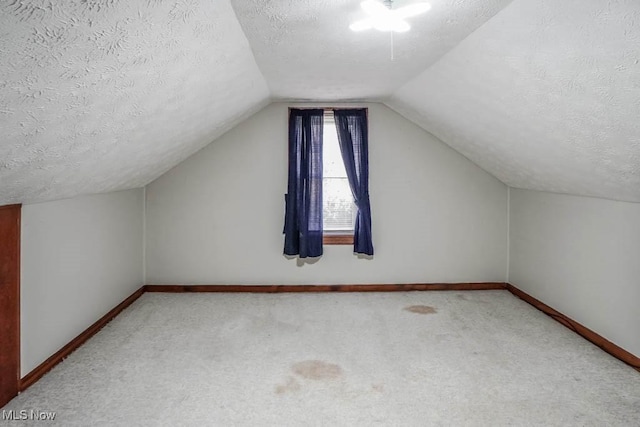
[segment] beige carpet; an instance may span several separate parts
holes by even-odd
[[[640,426],[640,374],[505,291],[335,294],[145,294],[90,341],[24,393],[8,404],[2,411],[56,411],[56,419],[46,425],[77,426],[281,426],[285,425],[404,426],[449,425]],[[31,421],[15,421],[8,425],[45,425]]]

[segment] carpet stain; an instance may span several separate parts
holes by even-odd
[[[468,298],[463,294],[457,294],[456,297],[461,300],[468,301]]]
[[[292,365],[292,371],[296,374],[304,378],[314,380],[319,380],[336,379],[342,375],[342,369],[338,365],[316,360],[309,360],[296,363],[297,364]]]
[[[384,388],[384,385],[382,384],[372,384],[372,390],[378,392],[383,392]]]
[[[437,313],[437,312],[436,308],[430,306],[422,305],[412,305],[414,306],[409,306],[404,308],[404,310],[408,311],[413,313],[426,315],[429,314],[433,314]]]
[[[288,377],[286,383],[284,384],[277,385],[275,389],[275,393],[278,394],[283,394],[289,392],[295,392],[299,390],[300,390],[300,385],[296,380],[296,379],[292,377]]]

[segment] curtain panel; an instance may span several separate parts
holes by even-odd
[[[368,184],[368,126],[366,109],[350,109],[348,110],[335,110],[334,114],[340,148],[354,200],[358,210],[354,230],[354,252],[373,256],[374,250],[372,241],[371,220],[371,214]]]
[[[288,188],[285,197],[284,254],[292,256],[297,255],[301,258],[322,256],[323,250],[322,184],[322,165],[323,109],[290,109],[289,119],[288,176]]]

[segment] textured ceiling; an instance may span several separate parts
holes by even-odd
[[[269,91],[228,0],[204,1],[189,0],[167,1],[84,0],[72,2],[52,0],[8,0],[0,3],[0,190],[0,204],[36,201],[143,186],[206,144],[268,102]]]
[[[531,189],[640,202],[640,1],[566,0],[516,0],[447,54],[438,62],[398,90],[386,103],[435,135],[510,186]]]
[[[444,141],[507,184],[516,187],[640,202],[640,0],[431,0],[431,12],[411,19],[412,31],[394,36],[394,61],[390,60],[390,34],[371,31],[353,34],[347,25],[364,16],[356,0],[106,0],[5,0],[0,3],[0,204],[38,201],[144,186],[273,99],[316,101],[381,100]],[[395,0],[396,8],[413,0]]]
[[[349,100],[360,99],[373,100],[384,97],[435,62],[444,54],[509,3],[512,0],[429,0],[433,8],[428,13],[407,19],[413,27],[410,32],[394,35],[394,61],[391,60],[391,35],[373,30],[354,34],[348,27],[350,23],[366,16],[359,6],[360,0],[231,0],[240,23],[253,49],[256,60],[268,83],[274,98],[300,100]],[[393,7],[400,7],[415,0],[396,0]]]

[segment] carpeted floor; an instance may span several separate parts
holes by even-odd
[[[471,291],[467,292],[438,292],[319,294],[145,294],[92,339],[23,394],[11,401],[3,410],[56,411],[56,421],[43,423],[16,421],[14,425],[120,426],[282,426],[339,425],[343,426],[512,425],[640,426],[640,374],[505,291]]]

